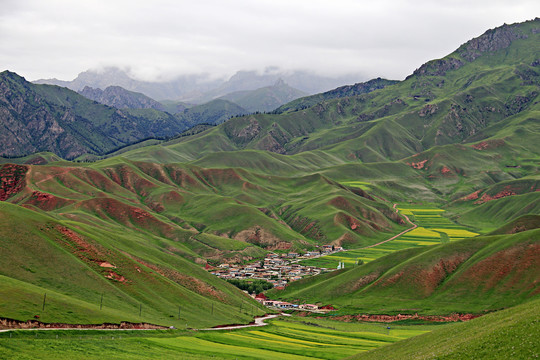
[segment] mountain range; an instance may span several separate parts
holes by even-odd
[[[10,71],[0,74],[0,109],[2,116],[2,155],[26,154],[25,158],[3,159],[0,166],[0,226],[2,245],[12,256],[0,257],[0,289],[18,294],[16,299],[0,304],[2,316],[25,320],[38,311],[41,293],[53,291],[57,308],[68,308],[71,314],[54,311],[45,314],[44,321],[116,321],[136,317],[137,305],[149,309],[141,320],[175,327],[187,321],[198,326],[247,321],[248,314],[234,310],[249,303],[254,314],[265,310],[233,287],[203,271],[201,267],[255,261],[269,252],[301,252],[327,245],[342,246],[350,252],[370,248],[410,228],[402,209],[411,209],[410,220],[422,226],[423,218],[412,211],[427,208],[422,216],[437,223],[432,227],[438,235],[444,222],[456,233],[481,234],[467,239],[443,237],[428,246],[418,247],[419,237],[412,236],[400,243],[400,247],[362,264],[289,284],[284,290],[271,290],[269,297],[335,305],[341,316],[416,313],[438,316],[463,311],[478,315],[538,299],[539,265],[540,161],[540,61],[537,45],[540,41],[540,18],[523,23],[501,26],[463,44],[447,56],[423,64],[403,81],[376,79],[297,99],[265,113],[252,113],[240,104],[249,94],[230,91],[253,74],[240,74],[218,90],[207,89],[214,100],[173,115],[156,109],[118,109],[89,100],[71,90],[57,86],[32,84]],[[100,313],[95,305],[100,290],[105,292],[114,311]],[[269,87],[302,89],[286,77]],[[133,144],[148,137],[166,137],[174,133],[175,137]],[[176,317],[178,305],[193,313]],[[32,299],[24,309],[16,305],[24,298]],[[68,162],[77,156],[86,162]]]
[[[90,70],[80,73],[73,81],[65,81],[54,79],[42,79],[34,81],[34,83],[56,85],[69,88],[75,91],[81,91],[87,86],[94,88],[104,89],[110,86],[120,86],[127,90],[142,93],[156,100],[172,100],[200,104],[234,92],[254,90],[270,86],[281,80],[304,93],[313,94],[334,88],[345,83],[353,83],[358,82],[359,78],[353,75],[336,77],[334,78],[321,76],[304,71],[283,71],[277,68],[269,67],[260,73],[255,71],[239,71],[227,79],[213,79],[207,74],[190,75],[180,76],[171,81],[158,82],[142,81],[134,79],[125,71],[115,67],[109,67],[100,71]]]

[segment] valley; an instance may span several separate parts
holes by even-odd
[[[216,358],[274,359],[453,358],[513,356],[520,358],[538,357],[540,273],[540,57],[540,19],[497,27],[463,44],[447,56],[427,62],[402,81],[375,79],[308,96],[272,76],[242,73],[199,94],[181,94],[209,101],[198,105],[174,101],[159,102],[134,90],[145,89],[155,94],[173,94],[174,82],[166,86],[134,81],[111,69],[129,90],[113,83],[99,89],[101,78],[90,72],[69,83],[35,84],[10,71],[0,73],[0,255],[0,325],[8,331],[0,333],[0,358],[31,358],[39,351],[42,358],[133,358],[156,357],[196,359]],[[277,312],[225,280],[254,281],[268,280],[273,288],[258,291],[269,300],[327,308],[321,313],[280,309],[293,315],[272,318],[265,327],[205,331],[210,328],[251,323],[254,318]],[[30,327],[55,323],[96,328],[149,327],[148,331],[53,330],[38,332],[14,330],[21,324]],[[239,85],[250,79],[259,84],[271,78],[274,84],[247,90]],[[93,100],[60,85],[75,87]],[[287,78],[291,81],[304,78],[296,72]]]

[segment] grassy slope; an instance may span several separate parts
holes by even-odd
[[[21,320],[31,319],[38,314],[43,322],[94,323],[128,321],[180,326],[208,326],[225,323],[249,322],[250,316],[239,311],[242,302],[253,302],[237,289],[209,274],[198,266],[171,251],[165,252],[156,243],[140,237],[94,229],[79,223],[59,220],[7,203],[0,203],[0,238],[4,256],[0,259],[2,299],[0,311],[3,317]],[[41,309],[45,292],[47,294],[45,310]],[[99,308],[101,293],[104,297],[103,310]],[[102,267],[103,262],[115,267]],[[177,314],[179,305],[181,309],[180,319]],[[264,310],[257,308],[256,313],[261,314]],[[138,313],[142,305],[142,317]]]
[[[458,359],[506,359],[510,358],[521,359],[528,359],[537,358],[540,354],[537,340],[540,336],[540,298],[512,308],[483,316],[465,323],[461,323],[435,330],[429,333],[393,344],[389,346],[354,356],[348,359],[386,359],[390,358],[409,359],[439,359],[443,360]]]
[[[383,237],[398,231],[398,218],[385,203],[373,200],[368,195],[340,185],[318,174],[296,177],[265,176],[240,169],[207,169],[189,165],[164,165],[126,161],[116,158],[89,165],[30,167],[26,180],[27,186],[9,201],[23,204],[80,222],[96,224],[120,232],[127,227],[134,231],[143,231],[148,235],[180,241],[187,256],[186,247],[207,258],[217,258],[229,252],[217,246],[208,246],[208,235],[205,243],[198,241],[197,234],[218,235],[244,242],[245,257],[261,256],[260,248],[309,248],[318,243],[340,241],[352,244],[370,244]],[[351,230],[352,222],[363,226],[356,231]]]

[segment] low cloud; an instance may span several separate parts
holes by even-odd
[[[261,70],[269,66],[277,66],[283,69],[303,69],[326,75],[361,74],[365,78],[380,76],[402,79],[427,60],[444,56],[469,39],[501,24],[529,20],[540,8],[537,1],[448,1],[443,3],[425,0],[413,1],[382,0],[376,2],[345,0],[332,1],[296,0],[251,1],[247,0],[220,1],[216,0],[182,1],[103,1],[75,2],[63,0],[41,1],[20,1],[4,0],[0,17],[0,63],[3,68],[17,72],[31,80],[52,77],[69,80],[85,69],[107,66],[129,67],[137,77],[148,80],[171,78],[179,74],[207,73],[217,76],[228,76],[239,70]]]

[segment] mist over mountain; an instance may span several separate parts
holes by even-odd
[[[153,82],[134,79],[128,72],[116,67],[108,67],[102,70],[88,70],[81,73],[73,81],[66,81],[55,79],[41,79],[33,82],[37,84],[48,84],[62,86],[79,92],[86,87],[99,88],[103,90],[110,86],[119,86],[127,90],[142,93],[156,100],[176,100],[200,104],[220,97],[233,92],[254,90],[273,85],[281,79],[292,87],[308,94],[313,94],[329,90],[342,85],[354,83],[361,80],[358,75],[352,75],[336,77],[327,77],[314,74],[307,71],[284,71],[271,66],[261,73],[254,71],[239,71],[228,79],[212,79],[209,74],[201,74],[183,75],[169,81]]]
[[[220,98],[231,101],[243,107],[249,112],[254,112],[261,111],[265,112],[274,110],[281,105],[302,97],[306,96],[306,93],[290,86],[281,79],[279,79],[275,84],[250,91],[239,91],[230,93]]]

